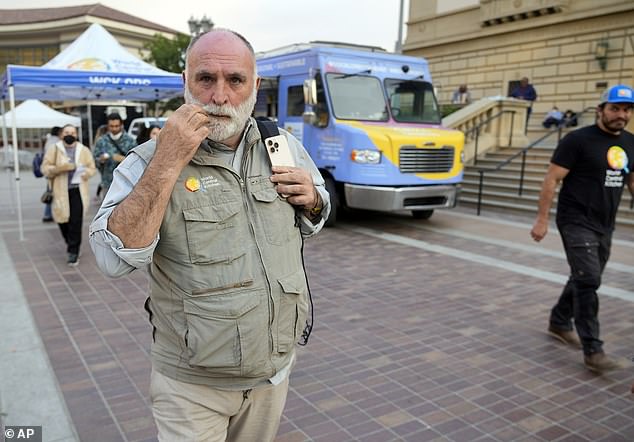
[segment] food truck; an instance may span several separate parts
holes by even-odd
[[[422,58],[389,53],[375,47],[314,42],[293,45],[256,55],[258,74],[261,80],[254,116],[272,119],[302,142],[322,174],[331,197],[332,211],[327,225],[334,225],[339,211],[345,208],[384,211],[410,211],[415,218],[429,219],[435,209],[455,207],[463,174],[464,153],[464,136],[462,132],[443,127],[427,61]]]

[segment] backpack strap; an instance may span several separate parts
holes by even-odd
[[[261,135],[263,141],[268,138],[279,135],[280,134],[279,129],[275,122],[268,119],[264,119],[256,118],[256,123],[259,131]]]
[[[302,334],[298,343],[299,345],[304,346],[307,344],[314,324],[314,308],[312,299],[312,295],[309,284],[304,262],[304,239],[302,235],[300,235],[302,240],[301,252],[305,278],[308,291],[308,295],[310,306],[310,319],[307,318]],[[280,135],[279,129],[276,123],[265,117],[259,117],[255,119],[263,141],[268,138],[275,136]],[[299,226],[299,209],[295,216],[295,226]]]
[[[119,143],[111,137],[109,133],[107,135],[108,138],[115,147],[119,154],[123,156],[127,156],[126,155],[123,151],[119,145]],[[122,137],[126,134],[124,133],[123,135],[122,133]]]

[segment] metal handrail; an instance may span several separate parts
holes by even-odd
[[[474,166],[477,162],[478,144],[480,132],[481,127],[485,126],[491,121],[501,116],[506,113],[511,113],[511,121],[509,137],[509,142],[508,147],[511,147],[513,134],[514,119],[516,111],[514,110],[503,110],[498,113],[494,115],[489,117],[475,126],[468,130],[464,132],[465,138],[473,131],[477,131],[476,133],[474,151]]]
[[[481,210],[481,205],[484,175],[485,172],[494,172],[498,171],[510,163],[521,154],[522,158],[518,196],[522,195],[525,170],[526,152],[556,132],[558,135],[558,144],[561,139],[562,127],[558,126],[547,133],[532,143],[513,155],[497,164],[495,167],[486,169],[478,169],[479,177],[477,208],[477,214],[479,217]],[[596,107],[587,107],[577,115],[578,122],[583,114],[596,111]],[[634,205],[634,197],[630,205]]]

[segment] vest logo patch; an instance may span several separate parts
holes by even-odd
[[[185,181],[184,185],[187,190],[191,192],[195,192],[200,191],[205,192],[212,187],[216,187],[221,185],[217,178],[210,176],[202,177],[199,179],[190,175]]]
[[[212,187],[220,186],[220,183],[217,178],[216,178],[212,176],[201,177],[201,185],[204,191]]]
[[[196,192],[201,189],[201,184],[199,180],[197,178],[193,177],[188,177],[185,181],[184,185],[187,190],[191,192]]]

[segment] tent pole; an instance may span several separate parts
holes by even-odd
[[[2,126],[3,148],[3,167],[6,171],[8,182],[8,187],[11,211],[12,215],[15,212],[13,193],[13,184],[11,180],[10,170],[9,163],[10,165],[9,154],[9,146],[7,128],[7,124],[5,112],[5,102],[4,97],[0,101],[0,112],[2,115]]]
[[[12,115],[12,135],[14,159],[14,169],[16,185],[16,195],[18,214],[19,237],[20,241],[24,241],[24,239],[21,199],[20,186],[20,170],[18,150],[17,125],[17,118],[15,110],[15,96],[13,83],[9,87],[10,104]]]
[[[8,142],[7,125],[5,113],[5,106],[4,97],[0,102],[0,112],[2,115],[2,129],[3,147],[8,147]],[[7,163],[6,158],[8,155],[7,150],[4,151],[5,160],[5,164],[9,164]]]
[[[87,103],[87,111],[88,131],[88,142],[87,144],[91,150],[92,150],[94,146],[92,146],[93,142],[92,118],[91,105],[90,103]]]

